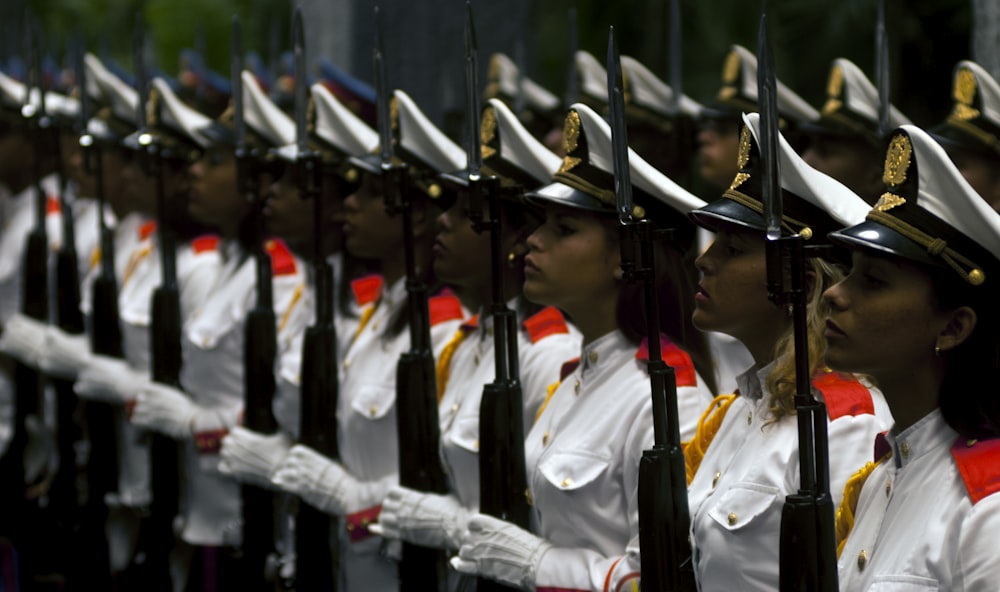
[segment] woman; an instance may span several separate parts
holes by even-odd
[[[893,134],[885,160],[886,191],[864,222],[832,234],[831,239],[851,249],[853,265],[850,274],[823,294],[830,311],[826,321],[827,361],[834,369],[867,373],[879,384],[896,420],[890,432],[875,443],[875,454],[846,490],[837,523],[841,547],[839,573],[841,590],[995,590],[1000,580],[1000,558],[995,550],[1000,518],[1000,402],[992,389],[1000,373],[997,312],[997,279],[1000,275],[1000,217],[968,184],[940,146],[922,129],[904,125]]]
[[[567,114],[564,130],[566,156],[552,183],[527,195],[545,208],[545,221],[527,240],[524,293],[530,301],[561,308],[581,331],[583,343],[580,357],[561,368],[561,382],[552,389],[525,441],[529,501],[533,504],[531,532],[487,515],[472,516],[455,567],[461,572],[477,574],[523,589],[600,590],[639,527],[637,492],[639,462],[643,451],[654,445],[649,378],[645,370],[647,353],[641,286],[622,282],[621,245],[613,191],[611,128],[596,112],[578,103]],[[681,431],[691,435],[699,412],[713,394],[702,378],[714,376],[704,337],[690,326],[691,273],[684,268],[684,255],[694,243],[695,231],[684,215],[704,203],[674,184],[632,153],[629,158],[637,215],[653,219],[658,227],[675,229],[671,243],[657,243],[655,280],[662,309],[659,336],[664,358],[676,371]]]
[[[738,395],[722,397],[714,402],[687,449],[693,566],[701,590],[773,590],[778,588],[780,522],[784,497],[799,490],[799,443],[794,403],[795,379],[793,324],[787,308],[773,305],[766,290],[765,226],[761,196],[762,166],[759,147],[760,119],[756,113],[743,116],[738,174],[724,197],[691,214],[696,223],[716,232],[715,242],[695,262],[703,276],[698,290],[693,321],[699,329],[723,332],[741,341],[754,358],[754,365],[738,378]],[[812,257],[806,267],[808,355],[812,384],[826,405],[830,448],[830,480],[835,500],[858,461],[870,454],[872,437],[884,428],[880,397],[850,375],[833,374],[823,369],[821,326],[823,311],[819,299],[823,289],[843,276],[832,261]],[[782,224],[786,231],[801,234],[810,250],[828,248],[824,233],[861,219],[868,205],[840,183],[807,166],[779,135],[783,213]]]
[[[382,554],[383,541],[367,528],[376,519],[387,490],[398,482],[399,466],[396,409],[396,370],[400,355],[410,350],[407,283],[404,253],[410,241],[416,271],[433,296],[429,299],[430,345],[436,357],[466,314],[455,295],[441,292],[431,271],[433,201],[442,195],[436,175],[460,168],[465,153],[434,127],[407,94],[395,91],[392,126],[396,155],[410,165],[402,182],[412,201],[412,237],[404,234],[400,211],[387,211],[385,193],[390,176],[383,176],[378,154],[367,153],[349,160],[363,172],[359,188],[344,201],[346,248],[352,255],[375,261],[384,279],[384,289],[375,283],[357,330],[341,364],[339,397],[337,402],[339,461],[333,461],[304,445],[295,445],[273,474],[272,483],[343,522],[337,530],[341,587],[348,590],[395,590],[398,586],[396,564]]]
[[[236,165],[228,117],[214,123],[201,115],[199,122],[186,121],[190,133],[205,138],[204,155],[190,166],[191,183],[188,210],[191,216],[218,229],[221,239],[222,268],[215,276],[211,291],[182,329],[183,362],[179,378],[182,391],[160,384],[139,393],[131,420],[133,424],[152,429],[178,440],[181,444],[185,478],[181,488],[179,531],[182,544],[178,553],[186,569],[180,580],[193,587],[201,580],[231,586],[242,577],[236,559],[228,550],[241,544],[239,484],[217,472],[220,439],[239,421],[244,399],[244,322],[255,301],[256,267],[249,250],[259,248],[250,204],[237,188]],[[294,124],[267,99],[248,72],[242,73],[248,144],[264,153],[270,148],[294,141]],[[285,331],[297,330],[292,321],[304,281],[304,268],[280,239],[266,240],[265,245],[272,262],[274,311],[279,339]]]
[[[480,404],[484,385],[495,380],[494,320],[489,308],[494,299],[489,231],[475,229],[469,217],[468,171],[444,176],[459,187],[457,201],[437,219],[438,230],[434,250],[434,269],[439,278],[453,286],[466,308],[479,312],[455,333],[437,368],[442,459],[447,469],[450,493],[445,496],[422,493],[399,486],[388,492],[377,524],[383,536],[402,539],[420,545],[458,550],[466,519],[480,508]],[[567,324],[561,313],[553,307],[541,308],[525,300],[521,292],[524,277],[523,258],[527,251],[525,240],[537,224],[537,212],[523,201],[524,187],[538,187],[547,181],[559,166],[561,160],[534,139],[503,102],[492,98],[482,117],[484,165],[489,174],[497,174],[504,260],[500,265],[505,299],[517,316],[516,338],[524,427],[530,427],[551,383],[558,381],[560,366],[579,352],[579,334]],[[489,208],[482,204],[484,218],[489,219]]]

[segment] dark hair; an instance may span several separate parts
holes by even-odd
[[[932,303],[942,310],[949,310],[964,306],[972,308],[977,316],[977,323],[971,335],[962,343],[947,353],[947,368],[938,401],[943,417],[950,426],[966,438],[1000,437],[1000,395],[996,394],[995,385],[1000,384],[1000,322],[996,305],[1000,289],[990,285],[973,286],[957,278],[952,269],[934,268],[929,273],[937,302]]]
[[[654,240],[655,287],[659,316],[659,329],[690,356],[701,379],[712,393],[716,392],[714,364],[705,334],[695,328],[692,322],[697,273],[693,264],[695,248],[694,233],[688,228],[682,228],[673,241]],[[647,336],[646,315],[642,282],[623,282],[617,303],[616,318],[619,328],[629,340],[638,345]],[[621,240],[618,224],[613,218],[604,217],[605,225],[613,242],[618,244]]]

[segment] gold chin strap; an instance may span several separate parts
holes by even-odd
[[[883,225],[895,231],[925,247],[930,255],[940,257],[945,263],[959,274],[965,281],[974,286],[982,285],[985,280],[985,274],[982,269],[973,262],[948,246],[945,240],[936,238],[897,218],[885,212],[876,209],[869,212],[867,219]]]
[[[763,205],[759,200],[755,199],[744,193],[734,189],[731,189],[724,192],[723,197],[730,199],[762,215],[763,215]],[[783,214],[782,219],[782,227],[791,233],[801,235],[803,239],[808,240],[812,238],[813,234],[812,228],[802,222]],[[800,229],[798,231],[794,230],[796,226]]]

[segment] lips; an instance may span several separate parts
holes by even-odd
[[[533,261],[530,254],[524,258],[524,269],[526,274],[540,274],[540,269]]]
[[[831,320],[827,318],[825,326],[824,336],[829,337],[841,337],[845,336],[844,331],[835,323]]]

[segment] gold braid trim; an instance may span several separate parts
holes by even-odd
[[[883,225],[895,231],[925,247],[930,255],[939,257],[970,284],[976,286],[981,285],[985,280],[985,274],[980,267],[948,246],[945,240],[931,236],[911,225],[889,214],[876,209],[869,212],[867,219]]]
[[[296,287],[291,301],[288,307],[282,315],[278,328],[279,333],[284,330],[296,305],[303,295],[304,284],[300,283]]]
[[[875,462],[868,462],[846,481],[840,505],[836,512],[835,524],[837,547],[837,556],[840,557],[849,534],[853,528],[857,506],[862,489],[869,476],[882,460]]]
[[[375,311],[377,304],[366,306],[362,311],[358,327],[352,340],[353,343],[361,334],[367,325]]]
[[[963,119],[952,115],[947,119],[947,123],[956,128],[973,136],[994,150],[1000,151],[1000,140],[994,135]]]
[[[724,192],[723,196],[743,205],[762,215],[763,215],[763,204],[758,200],[732,188]],[[799,233],[807,240],[812,237],[812,230],[805,223],[783,214],[782,219],[782,227],[792,233]],[[793,225],[798,226],[800,230],[796,231]]]
[[[726,394],[717,396],[699,418],[695,434],[691,441],[683,443],[686,469],[687,483],[690,485],[700,465],[709,446],[720,428],[729,409],[738,396],[735,394]]]
[[[603,203],[611,205],[615,205],[616,201],[615,195],[613,191],[601,188],[585,180],[578,176],[561,170],[553,175],[553,180],[557,181],[594,197]]]
[[[544,401],[536,413],[534,422],[537,423],[538,419],[539,419],[549,403],[552,397],[557,390],[561,383],[561,380],[553,383],[547,386],[547,393],[546,397]]]
[[[440,403],[445,392],[450,375],[450,369],[451,361],[457,349],[471,331],[469,331],[464,328],[460,327],[445,346],[439,355],[435,370],[437,390],[437,401]]]

